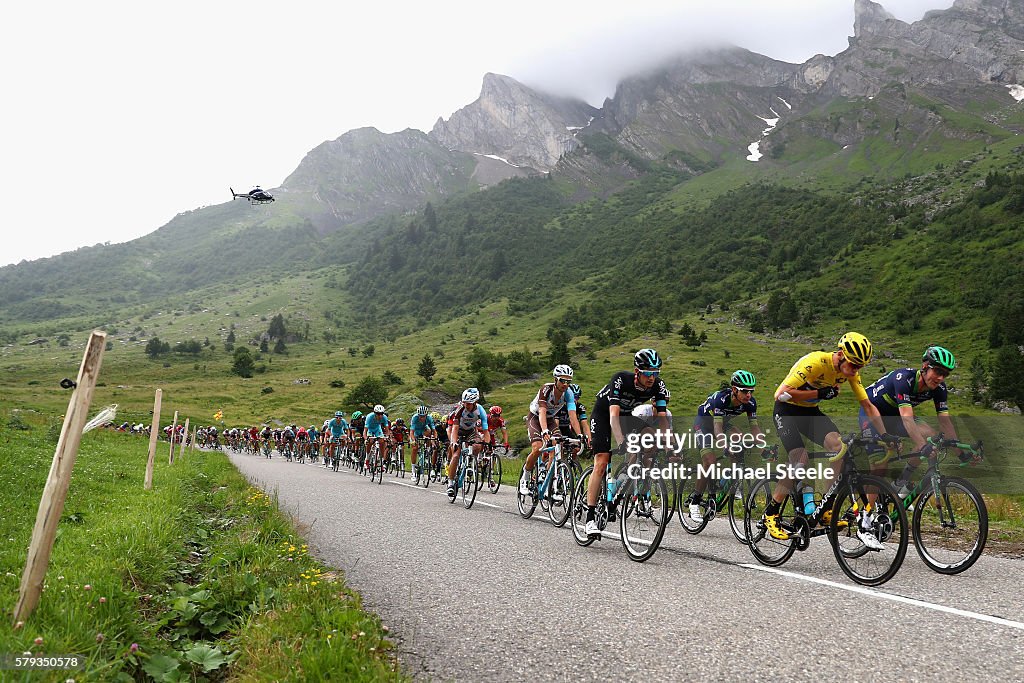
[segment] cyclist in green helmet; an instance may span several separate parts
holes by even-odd
[[[757,379],[747,370],[737,370],[731,375],[730,386],[709,395],[698,408],[693,427],[694,437],[701,444],[700,449],[703,465],[707,467],[711,466],[719,456],[723,455],[728,459],[741,452],[741,448],[731,448],[722,442],[734,444],[741,435],[740,427],[732,423],[733,418],[746,413],[749,426],[749,439],[743,440],[764,445],[765,438],[757,420],[757,404],[754,394]],[[708,484],[708,479],[697,475],[694,492],[688,502],[689,516],[698,524],[704,520],[700,502]]]
[[[910,438],[914,451],[923,450],[926,455],[930,450],[925,439],[936,434],[934,429],[915,416],[915,407],[928,400],[934,403],[940,430],[946,438],[958,438],[949,413],[948,402],[948,391],[944,381],[956,367],[956,360],[949,350],[940,346],[929,346],[923,353],[921,368],[900,368],[892,371],[866,388],[870,401],[878,410],[888,433]],[[910,478],[920,461],[917,457],[908,461],[895,483],[902,497],[909,492]],[[861,427],[866,435],[875,436],[877,431],[870,422],[862,408],[860,412]]]

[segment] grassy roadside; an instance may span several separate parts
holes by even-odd
[[[0,430],[0,540],[0,593],[6,622],[0,626],[0,653],[78,654],[85,660],[84,670],[38,673],[3,671],[2,680],[206,681],[391,680],[402,678],[386,639],[387,629],[360,608],[360,599],[345,587],[342,578],[310,557],[301,537],[266,495],[251,487],[222,454],[190,453],[170,467],[166,462],[166,444],[162,444],[152,492],[142,491],[148,441],[114,433],[89,433],[83,440],[40,605],[25,624],[10,625],[38,501],[54,451],[53,426],[31,423],[28,430]]]

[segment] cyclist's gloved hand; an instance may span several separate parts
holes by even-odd
[[[770,448],[766,448],[762,450],[761,455],[762,460],[771,460],[774,456],[774,450]]]
[[[622,456],[620,455],[625,455],[627,450],[627,444],[625,443],[620,443],[616,450],[616,454]]]
[[[508,449],[509,445],[509,443],[508,441],[504,441],[503,443],[503,447],[507,449]]]
[[[838,386],[830,386],[828,387],[824,387],[817,390],[818,400],[829,400],[839,396],[839,390]]]
[[[887,445],[892,446],[900,444],[900,437],[886,432],[881,435],[879,439]]]
[[[920,453],[921,457],[927,458],[932,454],[935,449],[934,445],[930,443],[926,443],[924,447],[921,449]]]

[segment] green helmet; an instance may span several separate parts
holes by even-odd
[[[952,353],[943,347],[939,346],[932,346],[927,348],[923,356],[922,360],[930,365],[943,368],[951,372],[956,366],[956,362]]]
[[[736,370],[731,377],[731,385],[735,387],[753,389],[756,385],[756,380],[753,374],[745,370]]]
[[[354,411],[351,416],[353,420],[357,420],[363,416],[363,413],[360,411]]]

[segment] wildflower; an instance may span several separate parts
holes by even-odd
[[[138,652],[140,646],[136,643],[132,643],[130,647],[130,653],[134,653]]]
[[[24,625],[24,621],[17,621],[15,625],[15,630],[21,629]]]
[[[105,639],[105,637],[103,633],[97,633],[95,637],[97,643],[102,643]]]
[[[104,597],[100,597],[98,601],[102,604],[107,602],[107,599]]]
[[[44,641],[42,637],[36,637],[33,642],[37,646],[38,646],[42,645]]]
[[[89,584],[85,584],[82,588],[86,591],[90,591],[92,590],[92,586]]]

